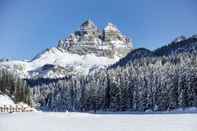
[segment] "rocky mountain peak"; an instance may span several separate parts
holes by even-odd
[[[118,28],[116,27],[118,26],[116,26],[110,22],[109,22],[105,28],[104,29],[105,32],[120,32]]]
[[[70,53],[84,55],[92,53],[96,55],[97,56],[101,56],[113,58],[113,57],[118,56],[122,57],[124,56],[133,49],[132,44],[127,37],[123,36],[121,32],[119,30],[114,24],[110,23],[108,23],[106,27],[103,30],[103,32],[101,32],[93,21],[89,19],[81,24],[80,28],[81,29],[72,33],[64,40],[59,41],[58,46],[58,48],[60,48],[69,52]]]
[[[97,31],[98,29],[94,22],[90,19],[87,20],[81,24],[80,29],[82,31]]]

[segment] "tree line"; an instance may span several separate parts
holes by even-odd
[[[24,102],[30,105],[32,104],[32,97],[30,89],[27,85],[25,81],[19,78],[11,73],[8,72],[10,71],[4,70],[0,70],[0,92],[1,94],[5,94],[9,96],[10,96],[10,97],[13,101],[17,103],[18,102]]]
[[[153,57],[148,56],[133,60],[123,66],[116,66],[115,68],[101,69],[87,76],[71,76],[64,79],[56,80],[46,80],[43,83],[38,80],[28,80],[31,81],[32,90],[35,102],[39,104],[40,108],[44,110],[57,111],[63,111],[67,110],[72,111],[88,111],[92,110],[115,111],[145,111],[149,110],[154,111],[162,111],[171,110],[179,108],[197,107],[197,59],[196,54],[190,53],[182,53],[176,55]]]

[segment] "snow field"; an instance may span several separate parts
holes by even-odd
[[[51,113],[36,112],[32,113],[16,113],[10,114],[4,113],[0,113],[0,130],[3,131],[27,131],[25,130],[32,131],[196,131],[197,127],[197,114],[98,114],[76,113]]]

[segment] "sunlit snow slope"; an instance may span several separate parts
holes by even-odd
[[[63,77],[68,74],[80,74],[85,75],[90,72],[88,71],[95,66],[102,67],[106,66],[115,62],[120,59],[119,58],[119,57],[112,58],[104,57],[99,57],[94,54],[81,55],[77,54],[73,54],[68,52],[62,51],[56,48],[52,48],[47,50],[35,59],[31,61],[9,61],[1,62],[1,68],[7,69],[10,71],[20,75],[23,78],[41,77],[44,78],[54,78]]]

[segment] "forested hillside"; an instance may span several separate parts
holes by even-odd
[[[7,71],[5,70],[1,70],[0,73],[0,94],[5,94],[9,96],[13,100],[17,103],[18,102],[24,102],[28,104],[31,104],[32,100],[31,95],[30,88],[29,88],[24,80],[18,78]]]
[[[156,111],[164,111],[178,108],[197,107],[197,38],[191,37],[186,40],[175,42],[154,51],[150,51],[146,49],[138,49],[133,51],[120,61],[106,69],[100,69],[86,76],[69,76],[63,79],[45,79],[27,80],[31,86],[33,91],[35,101],[40,104],[41,109],[55,111],[63,111],[67,110],[72,111],[107,110],[114,111],[145,111],[149,110]]]

